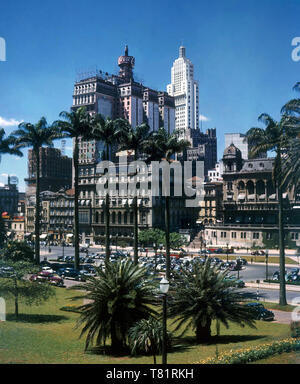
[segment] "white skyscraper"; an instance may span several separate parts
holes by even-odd
[[[180,46],[179,51],[179,57],[174,62],[171,71],[171,84],[167,85],[167,93],[175,98],[176,122],[176,129],[181,130],[183,133],[182,137],[186,137],[188,133],[187,129],[199,129],[199,91],[198,82],[194,80],[194,67],[192,63],[185,55],[185,47]]]

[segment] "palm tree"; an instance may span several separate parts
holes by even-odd
[[[11,136],[5,138],[5,131],[2,127],[0,130],[0,156],[3,154],[9,154],[18,156],[22,157],[23,155],[23,153],[18,149],[13,146],[14,142],[14,138]],[[1,160],[1,156],[0,158]]]
[[[278,216],[279,240],[280,258],[280,290],[279,305],[287,305],[286,297],[285,274],[285,254],[284,235],[283,212],[283,202],[282,171],[282,161],[286,146],[286,141],[289,136],[289,130],[287,126],[285,117],[283,116],[280,122],[276,122],[270,115],[264,113],[259,116],[258,120],[266,125],[265,129],[253,127],[245,134],[249,144],[252,148],[250,155],[255,157],[257,155],[262,152],[272,151],[275,152],[275,162],[273,170],[273,183],[277,190],[278,196],[278,207],[279,211]]]
[[[213,320],[220,321],[228,329],[230,321],[242,326],[247,325],[254,328],[254,315],[252,310],[242,304],[248,297],[235,287],[235,281],[227,279],[229,270],[220,271],[218,266],[212,266],[208,258],[203,266],[199,262],[195,262],[191,269],[184,269],[179,273],[174,273],[172,305],[169,306],[169,316],[174,319],[173,324],[176,324],[175,331],[183,328],[182,336],[190,329],[195,330],[197,343],[205,342],[209,341],[211,334],[211,325]]]
[[[283,158],[282,167],[282,173],[283,185],[288,186],[286,187],[294,188],[295,192],[299,189],[300,185],[300,99],[294,99],[286,103],[282,109],[282,113],[284,114],[285,121],[285,125],[288,127],[292,134],[286,144],[285,153],[286,156]],[[300,82],[298,82],[293,89],[300,92]]]
[[[120,150],[126,150],[126,149],[134,151],[134,161],[137,161],[142,154],[143,144],[148,140],[150,127],[146,124],[142,124],[135,127],[133,127],[129,124],[127,120],[121,119],[117,119],[116,124],[118,128],[117,132],[120,138]],[[135,195],[133,201],[134,242],[134,263],[137,264],[138,262],[138,214],[137,195],[137,191],[135,191]]]
[[[114,147],[118,142],[119,138],[116,126],[115,121],[109,118],[104,119],[100,114],[93,117],[92,122],[93,129],[92,133],[95,140],[102,142],[104,145],[105,149],[103,152],[103,160],[109,161],[112,160],[112,151]],[[109,263],[110,255],[110,205],[109,188],[106,193],[105,204],[105,250],[106,248],[105,257],[105,261]]]
[[[54,139],[62,138],[58,129],[54,125],[49,126],[45,117],[43,117],[35,124],[24,122],[20,123],[17,130],[12,133],[10,137],[14,144],[14,148],[18,151],[22,148],[31,147],[36,161],[36,168],[35,172],[36,176],[36,191],[35,196],[36,200],[35,219],[35,260],[38,265],[40,262],[40,240],[39,242],[40,219],[40,150],[44,145],[52,147]]]
[[[129,338],[131,346],[131,354],[144,353],[150,353],[153,357],[153,361],[156,365],[156,355],[160,353],[163,340],[163,328],[162,323],[153,317],[148,318],[150,319],[143,319],[134,324],[129,330]]]
[[[64,137],[68,137],[73,139],[73,155],[74,177],[74,245],[75,249],[74,262],[74,268],[79,271],[79,204],[78,200],[79,196],[78,176],[79,172],[79,141],[92,139],[92,128],[89,114],[87,112],[85,107],[80,107],[75,111],[67,112],[65,111],[61,112],[59,116],[65,120],[58,120],[54,122],[55,126],[60,129]]]
[[[144,152],[149,155],[148,161],[155,161],[166,160],[170,164],[173,160],[174,155],[183,152],[186,148],[190,146],[189,142],[185,140],[178,140],[179,132],[168,133],[164,128],[160,128],[157,132],[153,132],[149,139],[145,141],[143,149]],[[170,277],[170,269],[171,265],[170,258],[170,207],[169,196],[165,195],[165,233],[166,255],[166,276],[168,280]]]
[[[85,347],[86,351],[96,338],[96,345],[105,344],[109,336],[111,340],[111,347],[113,352],[119,352],[125,350],[127,346],[128,336],[129,329],[138,321],[156,315],[153,305],[156,305],[155,296],[156,289],[152,280],[147,277],[146,269],[136,265],[130,260],[113,263],[106,263],[104,270],[96,267],[96,277],[87,277],[86,283],[73,287],[75,290],[81,290],[85,292],[84,296],[79,296],[73,297],[73,300],[84,299],[88,301],[86,304],[82,305],[77,308],[81,313],[77,326],[83,325],[80,337],[87,333]]]

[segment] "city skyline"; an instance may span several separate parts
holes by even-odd
[[[97,67],[106,70],[113,68],[117,74],[116,58],[128,43],[131,54],[136,57],[135,76],[156,90],[165,90],[170,81],[170,69],[177,56],[179,46],[184,44],[195,69],[194,78],[199,81],[199,113],[202,117],[203,130],[216,127],[218,136],[218,160],[224,149],[224,133],[244,133],[252,126],[258,125],[257,118],[260,113],[267,112],[277,118],[283,104],[295,96],[291,88],[299,79],[299,63],[292,60],[292,40],[300,34],[297,19],[300,9],[300,2],[266,1],[257,3],[230,1],[225,2],[215,1],[209,4],[194,3],[189,7],[183,7],[179,1],[175,1],[170,9],[167,1],[145,5],[143,16],[139,22],[137,2],[132,2],[121,16],[117,11],[119,3],[100,5],[94,1],[72,7],[66,2],[60,3],[58,13],[56,2],[41,9],[36,1],[30,1],[31,8],[19,1],[17,13],[14,6],[7,4],[1,10],[1,27],[0,34],[6,41],[6,62],[0,62],[0,125],[9,133],[13,131],[20,120],[35,122],[44,114],[51,124],[62,110],[69,110],[72,89],[77,72]],[[3,156],[0,165],[0,172],[18,175],[20,191],[25,191],[24,179],[27,175],[27,151],[24,151],[24,157],[20,159]],[[109,18],[102,18],[101,26],[92,22],[96,16],[90,14],[88,20],[82,17],[89,5],[107,15],[113,15],[114,24]],[[66,154],[71,155],[71,143],[67,141]],[[273,24],[265,23],[265,17],[273,18]],[[136,19],[133,27],[126,20]],[[142,36],[137,37],[137,29],[143,30]],[[173,24],[165,21],[169,18],[178,22]],[[179,19],[182,23],[178,29]]]

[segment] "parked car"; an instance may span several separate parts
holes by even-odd
[[[82,280],[82,276],[81,275],[78,271],[73,268],[72,268],[66,267],[68,268],[60,268],[58,271],[58,275],[65,278],[72,278],[78,281],[80,281]]]
[[[237,260],[240,260],[242,265],[244,266],[248,264],[248,261],[246,259],[242,258],[238,258]]]
[[[252,309],[255,315],[256,320],[273,321],[275,317],[274,313],[272,311],[268,310],[260,303],[255,302],[253,303],[249,303],[245,305],[250,308]]]
[[[31,275],[30,280],[30,281],[41,282],[47,282],[53,285],[58,286],[64,286],[64,282],[63,278],[55,274],[51,273],[47,271],[41,271],[41,272]]]
[[[232,282],[233,285],[238,288],[244,288],[245,286],[245,282],[242,280],[235,278],[235,276],[229,276],[225,278],[226,281],[231,282]]]
[[[49,273],[54,273],[54,271],[51,267],[47,266],[43,266],[45,267],[42,267],[42,271],[51,272]]]

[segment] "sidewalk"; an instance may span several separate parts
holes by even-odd
[[[265,283],[267,282],[259,283],[260,284],[255,283],[245,282],[245,286],[246,288],[271,289],[279,290],[279,283]],[[300,286],[290,285],[286,284],[286,289],[287,291],[291,291],[300,292]]]

